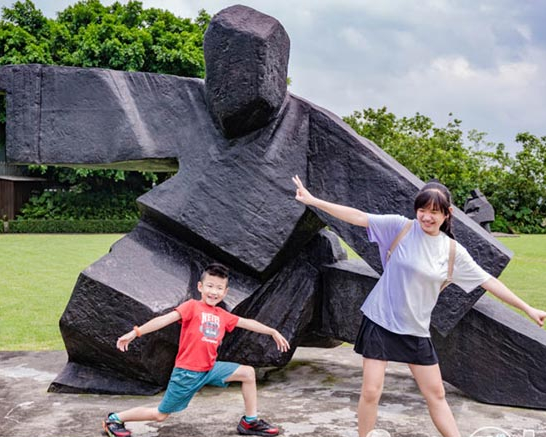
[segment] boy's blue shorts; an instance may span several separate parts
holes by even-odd
[[[200,390],[205,385],[211,385],[221,387],[226,387],[230,384],[224,381],[231,376],[237,369],[241,365],[237,363],[217,361],[214,366],[210,371],[201,372],[188,370],[181,368],[174,368],[166,391],[158,409],[160,413],[169,414],[185,409],[196,392]]]

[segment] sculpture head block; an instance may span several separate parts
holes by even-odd
[[[290,41],[285,29],[276,19],[245,6],[236,5],[222,10],[212,18],[204,38],[204,50],[206,66],[206,76],[205,80],[207,104],[215,122],[227,138],[239,137],[266,125],[278,115],[287,94],[287,75]]]

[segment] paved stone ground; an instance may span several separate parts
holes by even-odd
[[[280,426],[285,437],[356,437],[356,409],[361,379],[361,360],[350,347],[342,346],[334,349],[300,348],[287,369],[259,369],[259,410],[262,417]],[[66,360],[66,352],[0,352],[0,437],[40,437],[97,436],[101,434],[100,421],[107,413],[142,405],[156,407],[162,396],[142,397],[92,395],[72,395],[47,393],[48,384],[62,368]],[[179,437],[236,436],[236,425],[243,411],[243,403],[238,384],[226,389],[208,387],[198,393],[186,411],[173,415],[164,423],[133,423],[129,426],[135,437]],[[471,400],[452,386],[445,384],[448,398],[464,437],[546,437],[546,412],[541,411],[481,404]],[[389,364],[379,415],[377,437],[439,437],[430,419],[424,402],[406,366],[398,364]]]

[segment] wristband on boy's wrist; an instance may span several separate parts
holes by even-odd
[[[141,332],[139,327],[135,325],[133,328],[133,329],[135,332],[137,337],[141,337],[142,336],[142,332]]]

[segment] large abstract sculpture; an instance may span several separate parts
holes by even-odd
[[[136,228],[112,247],[111,252],[81,273],[60,323],[69,358],[68,364],[51,386],[52,391],[143,394],[154,393],[165,387],[176,351],[177,326],[144,337],[123,355],[114,348],[118,335],[194,296],[201,268],[212,259],[227,264],[233,271],[226,306],[238,314],[255,318],[280,330],[293,346],[329,346],[354,339],[360,322],[359,306],[377,279],[381,266],[377,250],[367,239],[365,231],[314,212],[295,201],[291,176],[297,173],[316,195],[372,212],[413,214],[411,200],[423,183],[374,144],[358,136],[336,116],[286,91],[289,39],[279,21],[246,7],[234,6],[221,11],[212,20],[205,36],[206,81],[164,75],[36,65],[8,66],[0,69],[0,88],[7,92],[7,149],[9,162],[134,169],[177,169],[177,174],[138,199],[142,219]],[[522,318],[504,321],[505,308],[483,324],[488,328],[475,327],[474,305],[484,290],[465,294],[453,285],[443,292],[433,317],[433,328],[441,354],[441,365],[451,369],[448,379],[479,399],[485,370],[474,362],[491,357],[485,347],[475,349],[474,360],[460,362],[456,352],[467,335],[473,342],[499,345],[499,357],[495,365],[501,374],[516,375],[511,352],[503,351],[505,334],[519,329],[528,332],[508,347],[529,358],[526,366],[544,359],[546,340],[543,332]],[[509,260],[509,252],[461,211],[455,211],[457,237],[481,265],[492,274],[498,276]],[[292,355],[279,355],[267,337],[235,331],[222,345],[221,358],[261,366],[283,366]],[[500,378],[486,401],[523,405],[521,395],[507,396],[510,391]],[[338,240],[338,234],[364,258],[348,262]],[[546,407],[546,388],[533,397],[532,406]],[[465,383],[456,382],[462,372]]]

